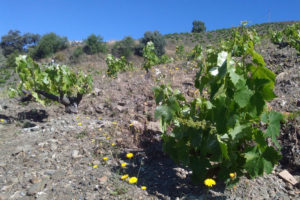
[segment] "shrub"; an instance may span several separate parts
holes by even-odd
[[[0,68],[4,66],[6,62],[6,58],[5,57],[2,53],[2,49],[0,47]]]
[[[78,46],[79,47],[76,47],[72,54],[70,59],[76,61],[77,61],[82,54],[83,54],[83,50],[82,47]]]
[[[103,38],[100,36],[96,36],[95,34],[91,34],[84,42],[85,42],[85,44],[83,48],[83,51],[87,54],[91,54],[89,55],[95,54],[101,52],[101,53],[105,53],[106,51],[106,45],[104,41],[103,43]]]
[[[149,41],[145,47],[144,46],[143,53],[144,61],[143,68],[148,72],[151,67],[157,64],[159,64],[159,58],[156,54],[155,52],[155,48],[153,42],[151,41]]]
[[[241,35],[233,34],[233,39],[222,45],[214,48],[210,47],[202,55],[199,63],[200,69],[196,76],[195,86],[201,95],[188,102],[179,90],[172,90],[169,86],[162,85],[154,88],[155,100],[157,105],[155,116],[161,119],[163,134],[163,148],[174,161],[190,167],[193,171],[192,178],[196,183],[207,178],[215,177],[229,185],[237,183],[241,175],[246,175],[252,177],[261,176],[265,173],[271,173],[274,166],[281,157],[279,152],[280,148],[277,138],[280,133],[280,123],[282,115],[274,111],[268,111],[266,101],[272,100],[275,96],[273,91],[275,82],[275,74],[267,68],[262,56],[254,50],[255,38],[256,33],[241,29]],[[229,174],[236,174],[233,178]]]
[[[61,37],[57,35],[54,33],[49,33],[42,36],[42,37],[35,48],[32,49],[30,53],[32,57],[38,59],[47,57],[55,53],[60,50],[66,49],[68,45],[68,41],[66,37]]]
[[[206,28],[204,22],[203,22],[199,20],[195,20],[194,22],[193,20],[193,25],[192,32],[195,33],[205,32],[206,30]]]
[[[116,58],[110,54],[108,54],[108,56],[106,58],[106,62],[108,67],[107,71],[107,75],[115,78],[119,72],[122,72],[133,68],[133,65],[130,61],[129,64],[124,56],[123,56],[120,58]]]
[[[123,56],[127,59],[133,54],[135,47],[135,42],[133,38],[129,36],[127,37],[125,37],[122,41],[118,42],[113,46],[112,53],[115,56],[121,57]]]
[[[39,102],[44,105],[53,101],[61,103],[65,106],[66,112],[77,113],[78,111],[77,109],[79,104],[82,99],[83,95],[90,92],[92,88],[92,80],[91,75],[87,76],[81,72],[76,74],[65,65],[49,65],[45,67],[41,67],[36,63],[29,57],[23,55],[16,58],[17,67],[16,71],[20,79],[20,83],[16,89],[11,89],[10,95],[11,97],[25,93],[27,95],[33,98]]]
[[[9,54],[6,60],[6,66],[8,67],[15,68],[16,66],[16,56],[17,58],[20,54],[20,52],[16,50],[12,53],[10,54]]]
[[[154,45],[155,49],[155,53],[157,56],[161,56],[165,53],[165,49],[164,48],[166,44],[165,40],[162,34],[159,33],[161,32],[155,31],[153,32],[147,32],[145,33],[143,38],[140,39],[140,43],[138,47],[136,49],[136,54],[142,56],[143,54],[143,50],[147,43],[151,41]]]
[[[176,54],[176,58],[179,60],[181,60],[185,58],[186,56],[184,48],[184,45],[182,44],[178,46],[176,46],[176,52],[175,52]]]
[[[172,57],[171,59],[168,55],[165,54],[163,55],[159,58],[159,64],[163,64],[172,63],[174,61]]]
[[[61,52],[58,52],[54,57],[54,59],[60,62],[63,62],[65,59],[65,54]]]
[[[37,34],[27,33],[23,35],[20,34],[22,33],[18,30],[12,31],[14,30],[10,30],[7,35],[3,35],[1,38],[1,42],[0,45],[3,50],[3,55],[7,57],[16,51],[21,52],[26,52],[28,47],[32,47],[37,44],[40,38],[40,35]]]

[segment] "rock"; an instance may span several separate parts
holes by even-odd
[[[9,196],[5,194],[0,194],[0,200],[4,200],[9,199]]]
[[[102,176],[104,177],[98,178],[98,179],[101,185],[102,183],[102,185],[105,184],[107,182],[108,178],[107,176]]]
[[[92,93],[93,95],[97,96],[101,95],[101,90],[97,88],[95,88]]]
[[[286,170],[283,170],[283,171],[278,174],[278,175],[286,181],[292,184],[292,185],[296,185],[297,184],[297,180]]]
[[[116,108],[117,111],[121,113],[126,112],[124,111],[129,110],[127,108],[123,106],[117,105]]]
[[[72,154],[72,158],[76,159],[77,158],[81,158],[82,156],[83,155],[79,155],[79,151],[77,150],[73,150]]]
[[[55,173],[52,174],[51,179],[56,180],[58,180],[65,176],[65,174],[66,174],[64,170],[60,169],[61,170],[56,170]]]
[[[25,145],[23,146],[19,146],[14,149],[16,150],[13,150],[12,155],[14,156],[20,153],[21,152],[27,152],[32,150],[34,148],[30,145]]]
[[[162,133],[161,125],[160,122],[149,122],[147,125],[147,130],[151,132],[158,133]]]
[[[42,188],[43,190],[46,184],[47,184],[47,180],[43,180],[43,181],[33,184],[27,191],[27,195],[30,196],[32,196],[36,194],[42,190]]]
[[[100,165],[101,162],[98,160],[94,160],[93,163],[93,165]]]

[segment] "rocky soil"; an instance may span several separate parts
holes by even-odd
[[[117,79],[111,79],[104,76],[95,79],[93,94],[85,97],[79,107],[80,113],[76,115],[64,113],[64,108],[59,105],[44,107],[34,102],[23,105],[14,99],[0,99],[0,116],[3,120],[0,124],[0,200],[18,200],[79,199],[83,200],[104,199],[211,199],[300,199],[300,184],[292,185],[279,177],[278,173],[286,169],[300,182],[300,118],[299,114],[300,106],[300,58],[293,49],[287,47],[283,49],[268,43],[258,49],[264,57],[267,64],[277,75],[276,86],[275,90],[278,97],[270,103],[273,110],[288,113],[295,113],[292,118],[282,125],[280,139],[283,157],[280,163],[271,174],[251,180],[244,177],[236,187],[227,190],[219,182],[215,188],[208,190],[202,185],[192,185],[190,179],[190,171],[173,163],[161,150],[160,128],[158,122],[154,118],[155,103],[152,91],[157,76],[154,69],[150,77],[140,70],[127,72],[119,75]],[[154,68],[161,70],[162,82],[171,84],[173,88],[178,88],[190,98],[194,95],[193,79],[196,71],[189,62],[175,62],[174,64],[162,65]],[[131,184],[119,178],[125,174],[132,176],[138,176],[138,184]],[[132,152],[134,156],[131,160],[125,156],[127,152]],[[123,162],[129,163],[125,169],[119,166]],[[142,190],[140,186],[146,186],[147,190]],[[103,157],[108,157],[108,161],[104,161]]]

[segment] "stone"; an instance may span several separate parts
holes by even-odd
[[[83,155],[79,155],[79,151],[77,150],[73,150],[72,154],[72,158],[76,159],[77,158],[81,158],[82,156]]]
[[[100,165],[101,162],[98,160],[94,160],[93,163],[93,165]]]
[[[33,184],[27,191],[27,195],[30,196],[32,196],[36,194],[42,190],[42,188],[43,190],[46,184],[47,184],[47,180],[43,180],[43,181]]]
[[[102,185],[105,184],[107,182],[108,178],[107,176],[101,176],[103,177],[99,178],[98,179],[101,185],[102,183]]]
[[[293,185],[296,185],[298,183],[296,179],[286,170],[284,170],[278,174],[281,178],[290,183]]]
[[[158,133],[162,133],[161,125],[160,122],[149,122],[147,125],[147,130],[151,132]]]

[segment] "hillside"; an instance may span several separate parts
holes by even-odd
[[[160,123],[155,119],[154,114],[156,106],[152,88],[158,85],[158,79],[161,84],[169,84],[173,88],[179,89],[189,101],[197,95],[194,83],[198,69],[194,61],[190,61],[185,57],[181,59],[176,59],[176,46],[183,44],[185,52],[190,52],[197,42],[204,46],[214,45],[219,41],[229,39],[232,29],[219,30],[197,34],[185,33],[164,35],[167,41],[166,54],[175,58],[173,63],[154,65],[148,74],[142,68],[143,58],[135,55],[129,59],[137,67],[132,70],[120,73],[117,78],[110,78],[106,74],[105,54],[88,55],[84,54],[75,62],[69,59],[77,45],[56,53],[53,57],[61,57],[56,62],[70,65],[73,70],[81,69],[93,75],[94,80],[92,93],[85,96],[79,106],[79,114],[68,114],[64,112],[64,107],[58,104],[45,107],[33,101],[21,103],[16,99],[9,99],[3,86],[0,101],[0,119],[4,119],[0,125],[0,199],[20,199],[24,200],[37,199],[177,199],[300,199],[300,58],[295,49],[289,46],[281,48],[270,41],[266,34],[269,28],[280,30],[293,22],[259,24],[254,27],[262,38],[261,42],[255,47],[256,51],[262,55],[268,69],[272,70],[277,76],[274,90],[277,97],[269,103],[269,108],[289,116],[281,124],[279,140],[281,147],[282,158],[271,174],[253,179],[246,177],[241,177],[241,181],[235,187],[226,189],[222,183],[218,181],[215,187],[208,189],[202,184],[194,185],[191,181],[191,171],[184,166],[174,163],[169,156],[162,152],[162,144]],[[297,180],[298,184],[293,185],[279,177],[281,170],[288,170]],[[138,184],[129,184],[119,178],[125,174],[132,176],[138,176]],[[9,81],[4,83],[14,85],[17,79],[13,76],[5,78]],[[135,155],[132,159],[126,158],[127,152],[131,152]],[[39,63],[50,62],[52,57],[40,60]],[[127,162],[127,168],[119,167],[122,162]],[[146,186],[146,191],[140,188]],[[102,159],[108,157],[107,162]]]

